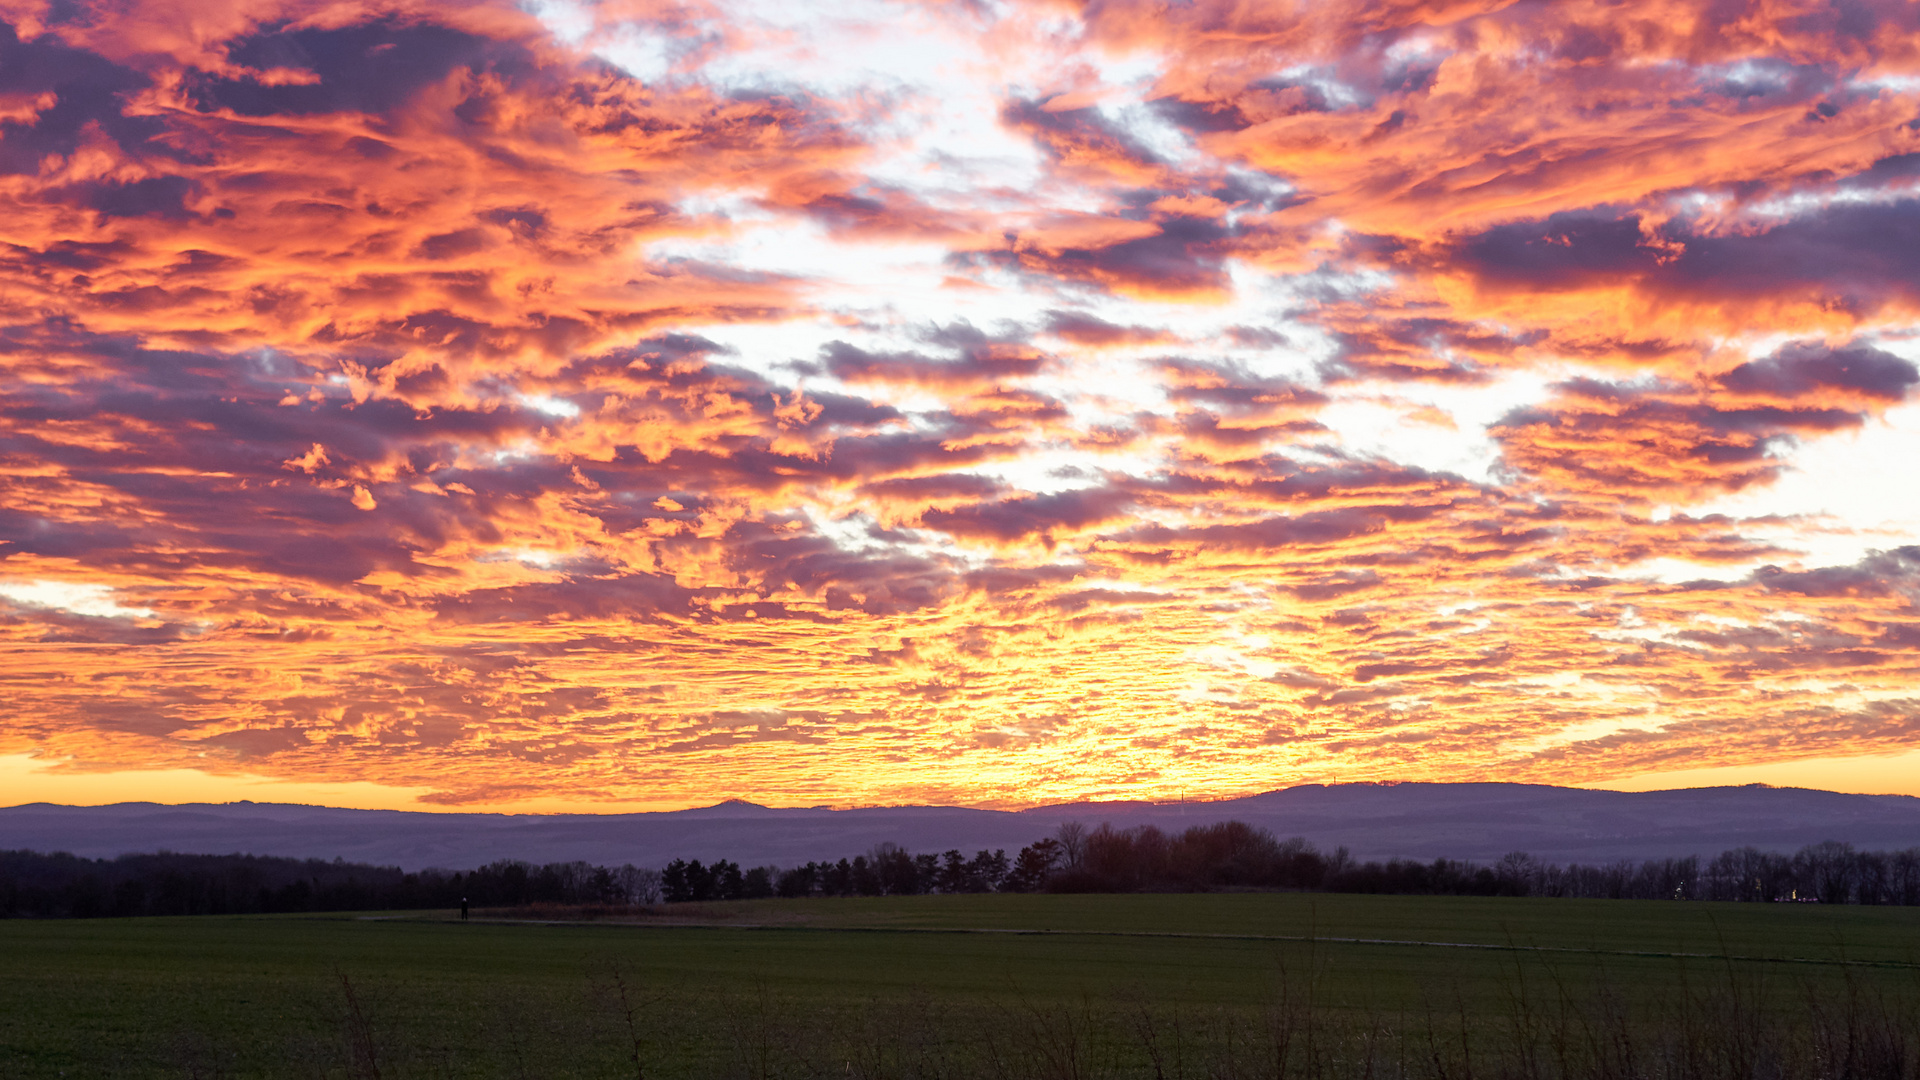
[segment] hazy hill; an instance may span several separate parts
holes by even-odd
[[[345,859],[414,869],[471,867],[502,858],[657,865],[676,857],[786,864],[856,854],[887,840],[917,851],[1016,849],[1070,820],[1126,826],[1151,823],[1170,830],[1233,818],[1264,826],[1281,837],[1304,836],[1325,850],[1344,844],[1362,859],[1390,857],[1492,859],[1516,849],[1557,861],[1593,861],[1687,854],[1711,855],[1742,844],[1783,851],[1831,838],[1885,850],[1920,845],[1920,799],[1753,786],[1628,793],[1514,784],[1435,784],[1301,786],[1234,800],[1209,802],[1064,804],[1014,812],[919,806],[842,810],[769,808],[738,801],[678,812],[608,815],[517,815],[373,811],[258,803],[163,805],[139,802],[88,808],[35,804],[0,809],[0,849],[24,848],[100,857],[132,852],[236,853]]]

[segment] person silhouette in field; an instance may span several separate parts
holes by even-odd
[[[468,898],[463,896],[460,905],[460,918],[465,921],[469,916],[469,907]]]

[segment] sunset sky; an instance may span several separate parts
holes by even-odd
[[[1759,781],[1920,793],[1920,7],[1906,0],[1161,2],[980,0],[402,2],[243,0],[0,0],[0,802],[272,799],[431,809],[670,809],[737,797],[779,805],[1228,797],[1309,781],[1496,780],[1630,787]]]

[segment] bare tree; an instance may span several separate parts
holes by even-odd
[[[1087,843],[1087,830],[1085,825],[1078,821],[1069,821],[1059,826],[1055,834],[1055,839],[1059,842],[1065,866],[1068,870],[1078,869],[1086,853]]]
[[[1803,848],[1795,857],[1796,866],[1802,885],[1802,893],[1809,891],[1822,903],[1843,904],[1852,901],[1857,879],[1857,856],[1852,844],[1829,840]]]
[[[1542,874],[1540,863],[1530,853],[1515,851],[1503,856],[1494,868],[1502,891],[1510,895],[1523,896],[1533,895],[1539,891],[1536,886]]]
[[[642,868],[626,863],[615,874],[618,888],[626,904],[631,905],[650,906],[661,902],[662,880],[660,871],[652,868]]]
[[[1893,902],[1905,905],[1920,905],[1920,848],[1910,848],[1890,854],[1890,889],[1897,898]]]

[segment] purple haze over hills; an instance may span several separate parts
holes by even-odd
[[[82,808],[41,803],[0,809],[0,849],[60,850],[91,857],[158,851],[335,858],[415,869],[475,867],[502,858],[658,866],[675,857],[783,865],[859,854],[884,841],[918,851],[1017,849],[1071,820],[1122,827],[1151,824],[1170,831],[1236,818],[1268,829],[1280,837],[1302,836],[1325,850],[1346,845],[1357,858],[1447,858],[1489,861],[1516,849],[1559,862],[1713,854],[1744,845],[1784,851],[1831,838],[1881,850],[1920,846],[1920,797],[1859,795],[1758,785],[1633,793],[1499,783],[1300,786],[1234,800],[1166,803],[1120,802],[1060,804],[1013,811],[923,806],[848,809],[769,808],[737,800],[676,812],[599,815],[525,815],[436,813],[252,803],[164,805],[141,802]]]

